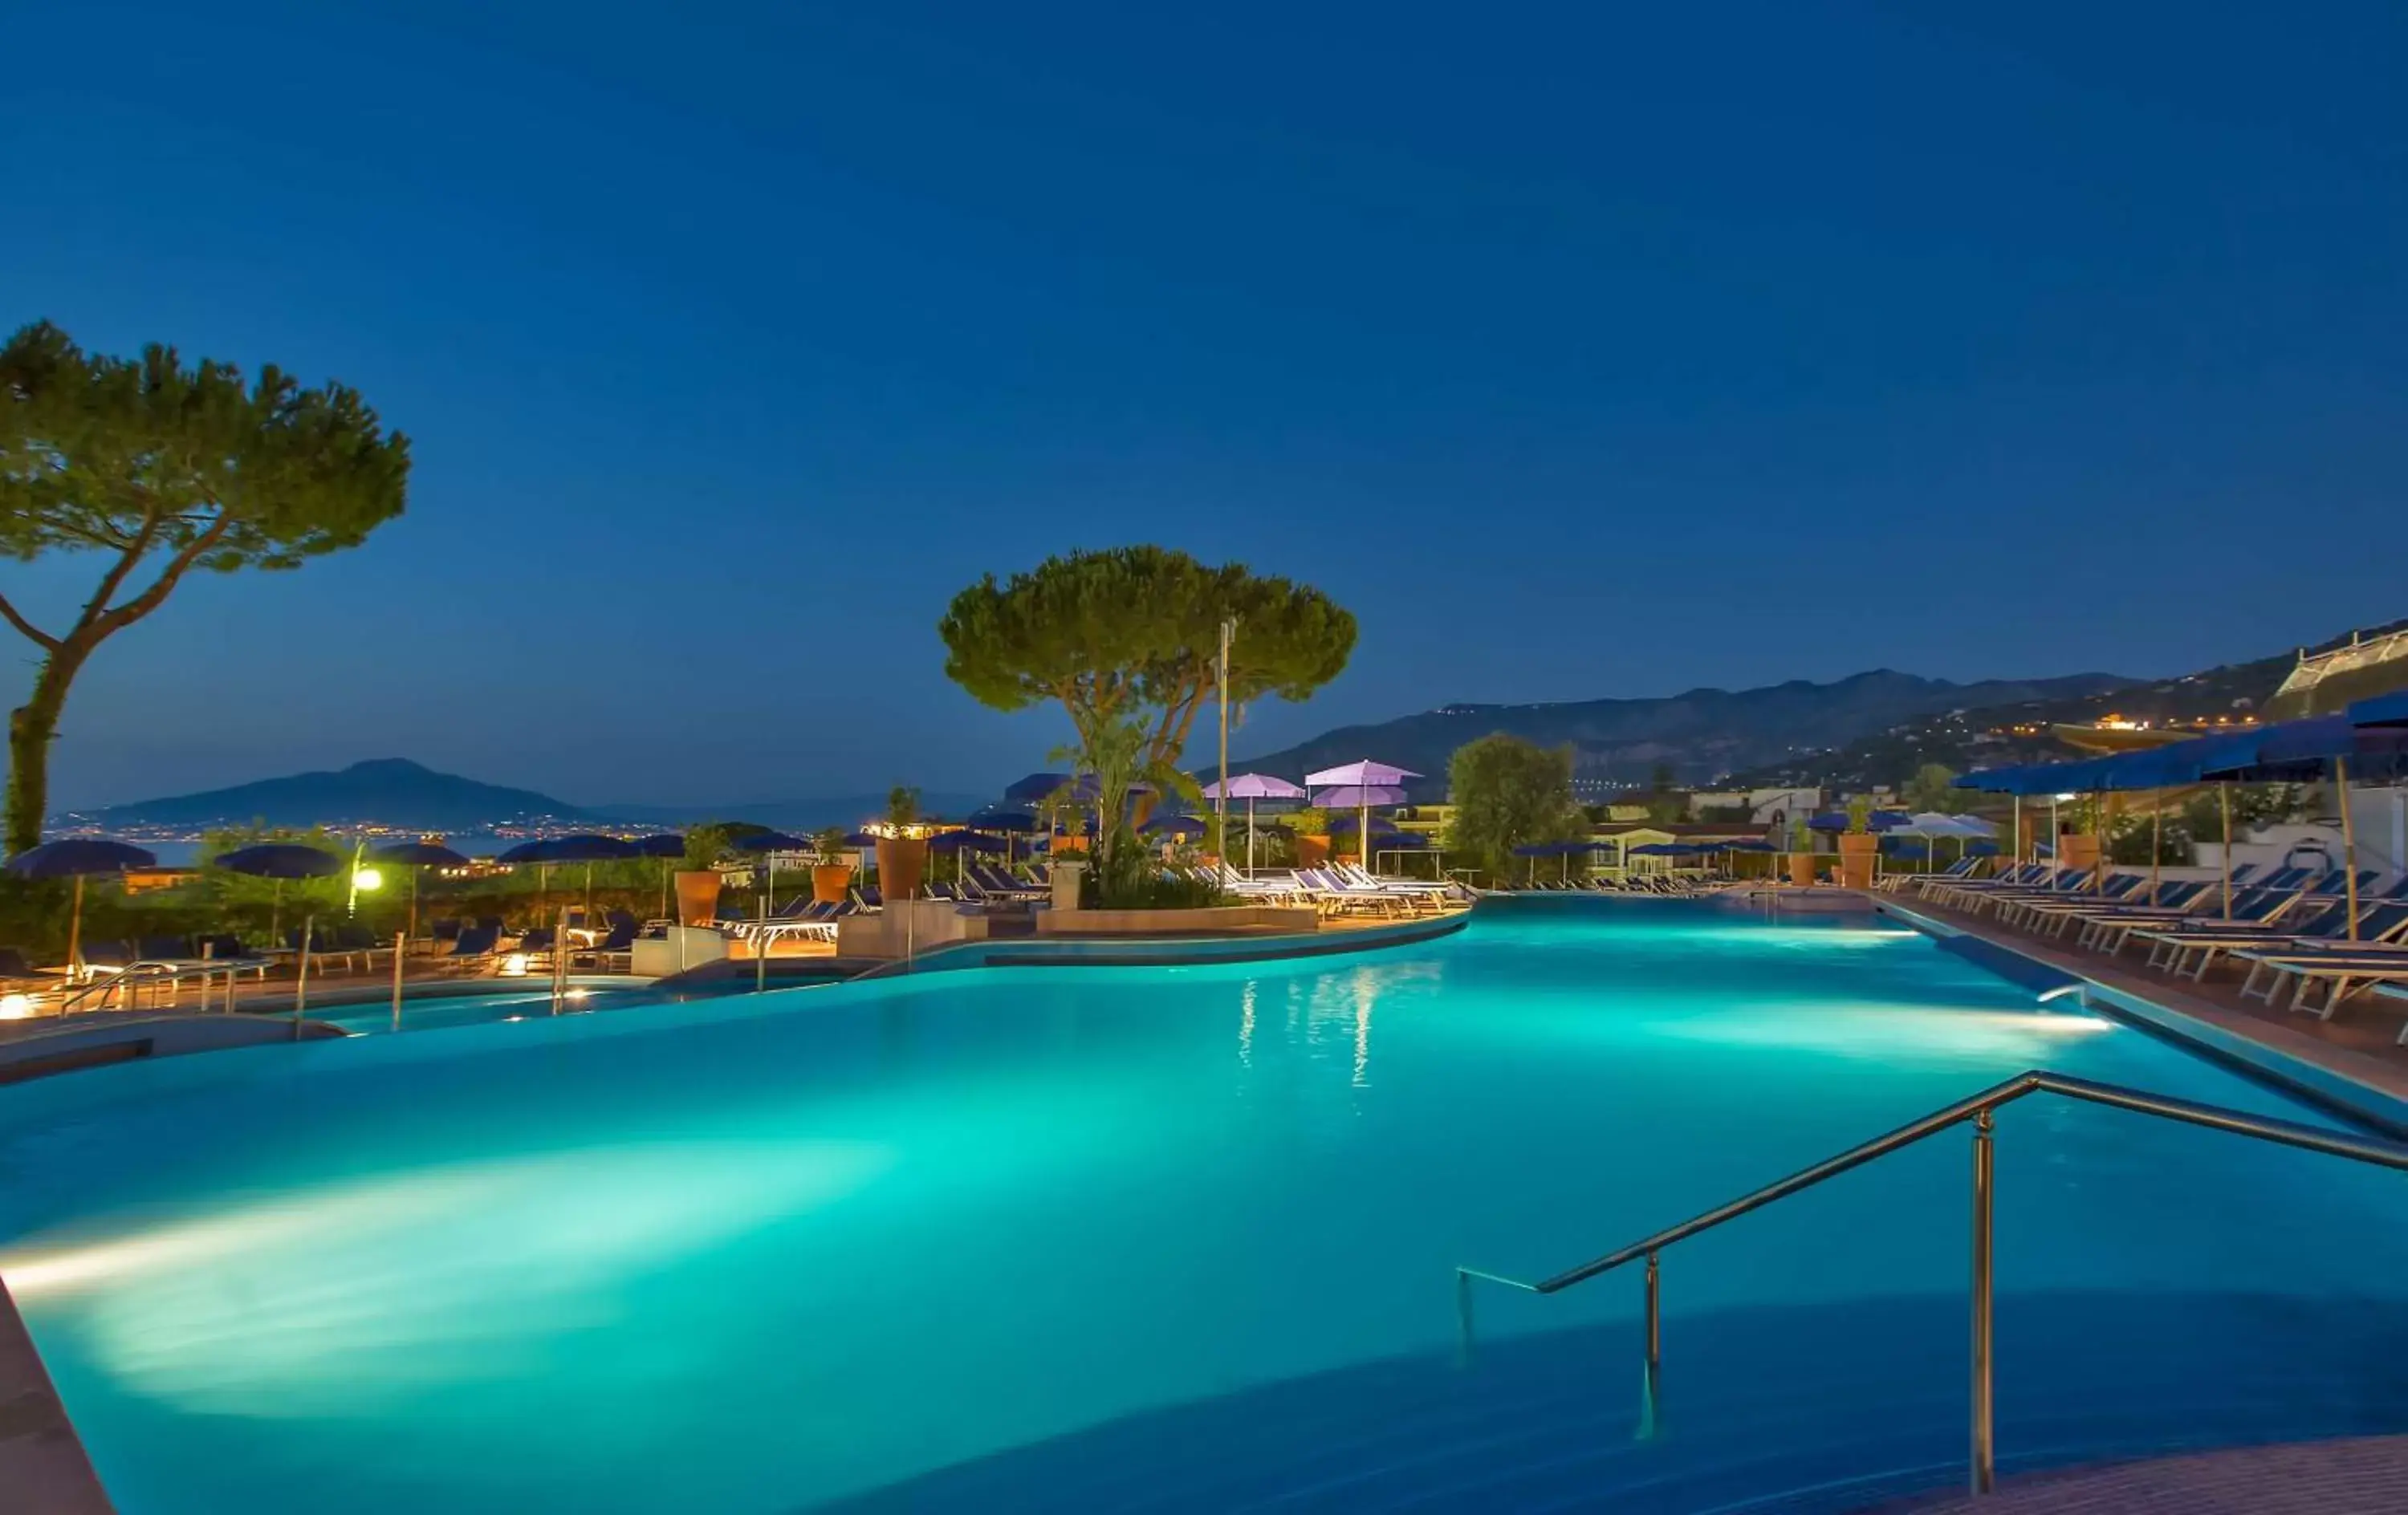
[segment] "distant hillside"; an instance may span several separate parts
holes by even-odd
[[[438,773],[403,758],[365,761],[337,771],[305,773],[195,793],[154,799],[78,813],[77,819],[109,827],[150,826],[193,827],[261,822],[275,827],[373,822],[434,831],[472,830],[505,822],[590,819],[593,813],[540,793],[487,784],[455,775]]]
[[[1994,680],[1962,684],[1878,669],[1824,685],[1800,680],[1737,693],[1705,688],[1668,698],[1514,705],[1455,705],[1378,724],[1340,728],[1294,747],[1245,760],[1242,766],[1290,776],[1367,756],[1428,775],[1414,790],[1417,797],[1437,797],[1443,790],[1447,762],[1457,746],[1500,730],[1546,746],[1573,746],[1577,779],[1584,793],[1644,781],[1657,764],[1669,765],[1683,783],[1706,783],[1734,771],[1788,761],[1939,712],[2031,701],[2058,701],[2128,688],[2134,679],[2097,673],[2034,680]]]
[[[882,793],[713,806],[617,805],[600,808],[600,812],[628,822],[674,828],[712,822],[750,822],[792,831],[810,831],[832,825],[853,825],[886,814],[888,794]],[[919,798],[923,814],[935,819],[962,819],[996,797],[954,792],[924,791]]]
[[[1925,763],[1937,763],[1954,769],[2065,759],[2082,755],[2053,734],[2054,726],[2091,724],[2109,715],[2157,726],[2196,723],[2252,714],[2271,720],[2301,713],[2274,704],[2273,697],[2299,662],[2298,650],[2238,665],[2220,665],[2166,680],[2130,684],[2109,692],[1981,704],[1924,714],[1817,752],[1800,754],[1733,775],[1733,785],[1768,786],[1795,783],[1848,789],[1900,782]],[[2393,664],[2388,683],[2375,669],[2331,693],[2327,704],[2396,688],[2408,667]],[[2345,646],[2356,636],[2374,637],[2401,628],[2407,622],[2342,635],[2305,650],[2313,655]]]

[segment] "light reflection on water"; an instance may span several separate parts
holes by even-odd
[[[759,1014],[662,1008],[523,1026],[175,1060],[0,1091],[0,1263],[127,1515],[229,1508],[272,1511],[783,1509],[1139,1409],[1447,1342],[1455,1265],[1543,1271],[1668,1222],[2032,1065],[2295,1116],[2286,1102],[2108,1020],[2051,1007],[1914,936],[1848,925],[1781,926],[1655,906],[1482,923],[1462,936],[1363,957],[1164,971],[1003,970],[764,996]],[[2000,1120],[2008,1285],[2214,1283],[2302,1292],[2408,1279],[2385,1192],[2297,1158],[2099,1111],[2027,1104]],[[1961,1213],[1962,1162],[1902,1158],[1755,1218],[1732,1245],[1703,1237],[1681,1261],[1679,1309],[1962,1287]],[[1566,1294],[1507,1331],[1629,1313],[1627,1289]]]

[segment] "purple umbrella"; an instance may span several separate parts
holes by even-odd
[[[1230,798],[1241,798],[1247,801],[1248,839],[1248,876],[1254,872],[1255,804],[1260,799],[1289,800],[1305,798],[1307,791],[1302,787],[1272,775],[1249,773],[1229,778],[1225,784],[1217,782],[1203,789],[1204,797],[1219,801],[1226,812],[1226,801]]]
[[[1307,774],[1306,783],[1312,786],[1332,786],[1314,795],[1314,804],[1324,808],[1356,808],[1360,812],[1358,836],[1369,832],[1369,810],[1373,805],[1391,806],[1404,803],[1405,795],[1400,786],[1406,779],[1424,777],[1416,772],[1368,760],[1361,761]]]

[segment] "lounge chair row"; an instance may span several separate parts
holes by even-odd
[[[2329,1020],[2351,994],[2377,986],[2408,986],[2408,874],[2386,882],[2376,872],[2242,866],[2229,880],[2151,879],[2144,873],[2030,865],[1991,879],[1928,875],[1916,885],[1925,899],[1975,915],[1987,915],[2003,925],[2117,957],[2137,947],[2150,968],[2198,982],[2220,965],[2242,970],[2241,995]]]

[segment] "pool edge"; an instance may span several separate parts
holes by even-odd
[[[1966,938],[2079,984],[2085,1006],[2161,1038],[2329,1114],[2392,1139],[2408,1140],[2408,1101],[2354,1077],[2347,1068],[2313,1061],[2259,1039],[2025,950],[2022,946],[1925,914],[1893,899],[1878,899],[1873,908],[1939,941]]]

